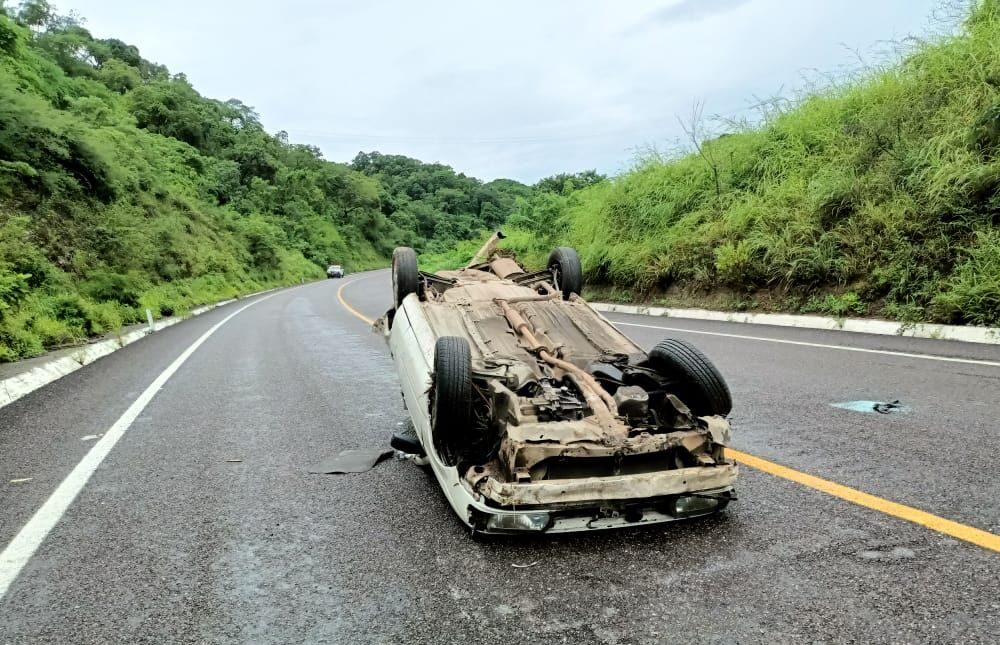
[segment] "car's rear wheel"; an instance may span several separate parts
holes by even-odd
[[[432,433],[435,448],[443,462],[451,467],[457,465],[464,457],[463,445],[468,446],[468,439],[465,435],[473,426],[472,399],[473,390],[471,366],[471,354],[469,344],[464,338],[447,336],[438,338],[435,345],[433,388],[431,394],[431,411]]]
[[[415,251],[409,247],[398,247],[393,251],[392,264],[392,276],[394,305],[397,309],[402,303],[406,296],[417,292],[419,283],[419,276],[417,264],[417,257]]]
[[[675,390],[677,395],[691,410],[695,416],[728,415],[732,408],[731,393],[725,380],[717,368],[703,353],[690,343],[682,339],[666,338],[658,343],[649,353],[648,365],[677,384]]]
[[[579,294],[583,288],[582,267],[577,252],[572,247],[556,247],[550,254],[547,266],[553,275],[554,285],[563,295],[564,299],[568,299],[573,294]]]

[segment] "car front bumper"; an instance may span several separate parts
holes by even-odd
[[[711,515],[722,511],[732,501],[736,499],[734,486],[728,486],[694,493],[667,496],[651,499],[576,505],[557,505],[515,510],[497,509],[477,504],[469,506],[467,523],[475,533],[490,534],[565,533],[612,529],[678,521]]]
[[[734,463],[724,463],[713,466],[686,468],[627,475],[520,483],[501,482],[487,475],[474,483],[475,495],[467,497],[467,523],[474,531],[486,533],[563,532],[593,530],[673,521],[712,514],[720,511],[735,498],[734,487],[739,467]]]

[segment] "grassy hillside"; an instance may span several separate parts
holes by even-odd
[[[144,319],[146,307],[157,316],[180,313],[195,305],[271,286],[320,277],[327,263],[340,263],[352,271],[383,265],[395,244],[407,244],[423,249],[432,243],[451,245],[507,218],[515,195],[528,188],[514,182],[484,184],[444,166],[372,153],[360,155],[353,165],[325,162],[317,148],[290,143],[284,133],[267,134],[254,110],[237,100],[222,102],[201,96],[183,76],[142,58],[135,47],[114,39],[95,39],[75,18],[58,16],[46,2],[32,0],[15,9],[0,7],[0,361],[30,356]]]
[[[623,176],[578,190],[543,191],[523,203],[508,224],[511,245],[537,266],[556,243],[578,247],[590,282],[615,288],[637,297],[679,296],[694,299],[727,292],[735,306],[767,301],[779,308],[846,315],[875,314],[900,319],[988,325],[1000,323],[1000,1],[984,0],[973,8],[959,35],[920,46],[896,64],[870,72],[848,84],[810,95],[759,124],[701,143],[701,152],[678,158],[647,160]]]

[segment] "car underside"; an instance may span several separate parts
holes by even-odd
[[[574,530],[676,519],[720,511],[732,499],[737,466],[724,455],[731,429],[724,417],[731,406],[728,389],[709,360],[686,342],[668,338],[647,354],[579,297],[579,265],[570,248],[553,252],[562,265],[531,273],[487,245],[482,259],[457,272],[418,273],[415,287],[405,265],[394,277],[396,305],[383,320],[419,441],[455,510],[475,531],[496,532],[527,530]]]

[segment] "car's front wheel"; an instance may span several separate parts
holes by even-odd
[[[666,338],[661,341],[649,352],[648,365],[664,376],[677,384],[675,390],[676,394],[695,416],[728,415],[732,408],[731,394],[727,384],[721,373],[711,360],[693,345],[685,340],[673,338]]]

